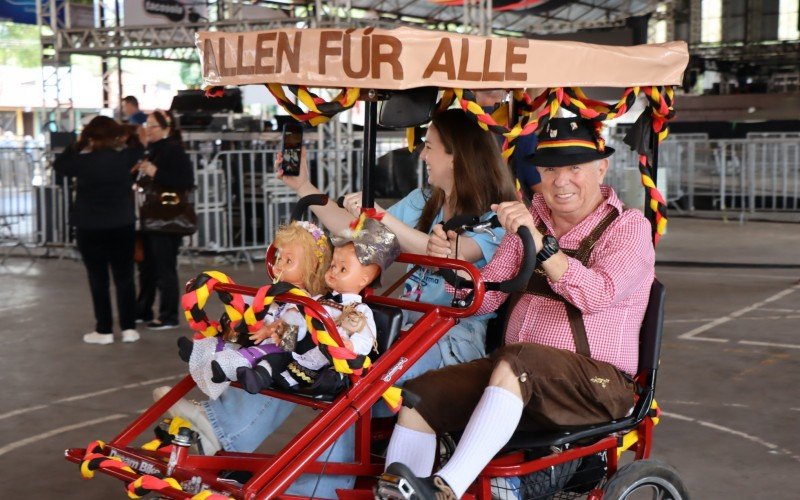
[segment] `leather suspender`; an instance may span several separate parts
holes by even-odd
[[[590,348],[581,311],[563,297],[552,290],[547,281],[547,276],[540,263],[536,268],[527,286],[525,293],[546,297],[564,303],[577,353],[587,357],[591,357]],[[602,219],[589,235],[582,240],[577,249],[560,249],[567,255],[576,259],[586,266],[596,243],[613,221],[619,216],[619,212],[615,208]],[[549,234],[546,227],[542,223],[537,227],[543,235]],[[515,294],[510,312],[522,294]]]

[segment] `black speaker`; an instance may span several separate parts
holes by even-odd
[[[181,114],[201,113],[205,113],[209,114],[230,112],[239,113],[243,112],[241,89],[237,88],[225,88],[222,97],[206,97],[203,90],[179,90],[177,95],[174,96],[169,110]]]

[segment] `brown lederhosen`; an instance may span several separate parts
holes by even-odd
[[[421,397],[415,408],[433,429],[439,432],[462,431],[489,382],[490,376],[500,361],[506,361],[519,379],[524,407],[518,429],[529,431],[598,423],[622,417],[628,412],[633,403],[634,386],[628,377],[611,364],[592,359],[581,311],[550,289],[542,266],[538,266],[525,291],[560,301],[565,304],[577,353],[532,343],[516,343],[503,346],[489,357],[428,372],[406,383],[404,387]],[[596,241],[619,214],[615,209],[606,216],[580,244],[576,250],[561,250],[586,266]],[[518,297],[511,297],[512,303],[511,311]],[[545,233],[546,229],[540,227],[540,232]]]

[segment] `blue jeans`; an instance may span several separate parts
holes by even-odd
[[[224,449],[228,451],[252,452],[284,422],[294,408],[296,404],[275,398],[249,394],[242,390],[228,389],[216,400],[203,403],[207,415]],[[397,386],[430,370],[483,357],[487,320],[467,318],[453,327],[406,372],[398,379]],[[301,476],[285,493],[318,498],[337,498],[335,489],[351,489],[356,481],[354,476],[322,476],[307,474]],[[354,427],[351,427],[317,459],[323,462],[350,462],[354,460],[355,438]],[[389,417],[392,413],[381,400],[373,408],[373,417]],[[408,313],[407,320],[413,321],[417,319],[416,313]]]

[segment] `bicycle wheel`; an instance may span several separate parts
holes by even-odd
[[[689,496],[688,491],[676,470],[662,462],[654,460],[637,460],[619,469],[606,484],[603,489],[605,500],[636,500],[643,499],[666,500],[687,500]]]

